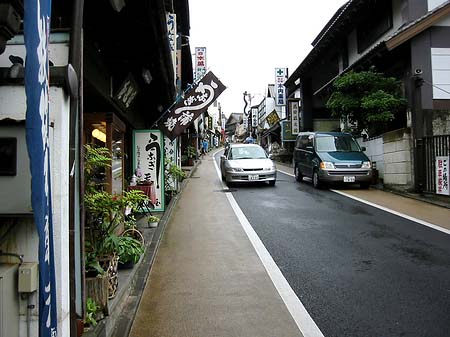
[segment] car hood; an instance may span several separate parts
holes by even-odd
[[[335,162],[333,163],[346,162],[358,162],[369,161],[368,157],[362,152],[321,152],[319,153],[318,153],[322,160],[322,161]]]
[[[270,167],[274,165],[272,160],[267,158],[265,159],[245,159],[233,160],[229,160],[228,163],[230,167],[235,167],[244,169],[265,168]]]

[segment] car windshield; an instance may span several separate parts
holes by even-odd
[[[330,135],[328,136],[321,136],[316,138],[315,146],[317,152],[360,152],[360,148],[357,142],[350,136],[341,136],[343,135],[335,136]]]
[[[250,147],[236,147],[231,149],[228,159],[236,160],[241,159],[263,159],[267,158],[265,151],[260,147],[254,146]]]

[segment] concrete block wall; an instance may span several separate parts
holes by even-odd
[[[413,187],[413,173],[412,150],[412,138],[410,129],[400,129],[383,134],[384,173],[384,185],[403,186],[401,187],[408,189]]]

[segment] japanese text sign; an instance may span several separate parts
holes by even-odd
[[[50,118],[49,111],[49,60],[48,55],[51,9],[51,0],[24,0],[24,35],[26,51],[25,86],[27,103],[26,120],[26,140],[30,163],[30,167],[32,179],[31,184],[31,195],[34,219],[39,237],[39,336],[44,337],[57,337],[57,307],[54,253],[51,187],[51,175],[49,137]]]
[[[299,102],[295,100],[291,101],[289,101],[289,109],[291,125],[291,129],[292,135],[294,135],[298,134],[300,129],[299,116]]]
[[[446,156],[437,156],[436,159],[436,194],[450,195],[449,182],[449,161],[450,157]]]
[[[185,94],[184,98],[177,103],[167,115],[167,116],[160,124],[160,128],[169,139],[173,140],[178,136],[213,103],[226,88],[212,72],[208,72],[202,79]]]
[[[286,103],[286,89],[284,85],[285,82],[288,76],[287,75],[287,68],[275,68],[275,104],[278,106],[284,106]]]
[[[203,77],[206,73],[207,72],[206,51],[206,47],[196,47],[195,50],[195,61],[194,72],[195,70],[194,79],[197,81]]]

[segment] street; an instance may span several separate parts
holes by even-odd
[[[265,185],[237,185],[230,188],[234,198],[288,282],[314,321],[325,336],[448,336],[450,327],[450,236],[446,234],[382,210],[364,204],[328,190],[315,190],[310,182],[297,183],[292,176],[279,172],[275,188]]]

